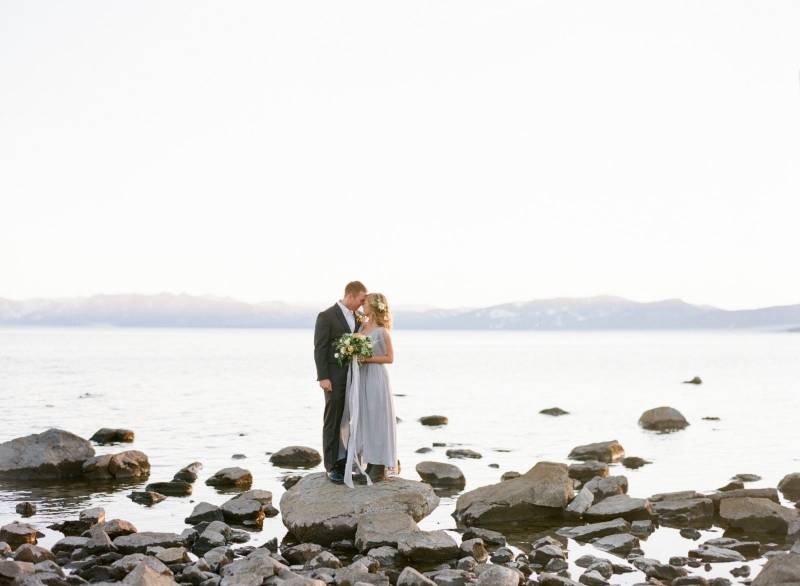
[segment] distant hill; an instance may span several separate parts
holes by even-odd
[[[396,326],[403,329],[552,330],[758,329],[787,330],[800,329],[800,304],[748,310],[729,311],[709,306],[696,306],[677,299],[643,303],[610,296],[585,298],[560,298],[510,303],[475,309],[401,309],[395,312]],[[17,300],[0,299],[0,326],[79,326],[267,328],[311,328],[320,307],[296,306],[284,303],[245,303],[231,298],[164,293],[155,295],[97,295],[85,298]]]

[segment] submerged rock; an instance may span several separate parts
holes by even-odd
[[[639,425],[645,429],[666,432],[674,431],[683,429],[690,424],[681,413],[672,407],[662,406],[644,412],[639,419]]]
[[[204,465],[200,462],[194,462],[179,470],[174,476],[173,480],[177,481],[181,481],[189,483],[193,483],[196,481]]]
[[[424,416],[419,419],[419,421],[422,425],[429,426],[440,426],[448,424],[448,417],[441,415],[431,415],[427,416]]]
[[[281,497],[280,506],[284,525],[300,541],[328,545],[334,541],[354,538],[360,517],[366,513],[379,512],[404,512],[418,522],[429,514],[438,506],[439,500],[430,485],[397,477],[369,486],[356,485],[353,489],[330,482],[324,472],[308,474]]]
[[[312,448],[303,446],[289,446],[281,449],[270,456],[270,462],[277,466],[288,468],[310,468],[319,465],[322,460],[321,456],[318,451]]]
[[[28,517],[32,516],[36,513],[37,509],[36,504],[27,501],[19,503],[15,506],[15,511],[19,514],[24,517]]]
[[[683,384],[694,384],[698,385],[703,383],[702,379],[698,376],[694,376],[693,378],[689,380],[683,381]]]
[[[553,416],[562,416],[570,413],[558,407],[551,407],[553,408],[542,409],[539,413],[541,414]]]
[[[90,440],[101,444],[114,443],[129,443],[134,441],[134,433],[132,430],[116,428],[101,428],[91,436]]]
[[[57,479],[81,477],[83,463],[94,456],[94,450],[91,443],[69,432],[53,428],[41,433],[14,439],[0,444],[0,479]]]
[[[466,525],[483,525],[502,524],[508,522],[528,522],[561,517],[565,508],[574,495],[573,488],[566,465],[548,462],[539,462],[524,475],[492,485],[481,487],[463,494],[458,498],[453,516],[457,521]]]
[[[133,491],[127,496],[134,502],[147,506],[151,506],[160,502],[166,499],[166,496],[160,493],[152,491]]]
[[[615,462],[621,459],[625,454],[624,449],[616,439],[610,441],[598,442],[574,447],[567,458],[577,460],[595,460],[608,463]]]
[[[448,458],[461,459],[481,459],[483,455],[471,449],[461,448],[454,448],[446,450],[446,455]]]
[[[159,482],[151,483],[146,486],[145,491],[149,492],[153,492],[169,496],[188,496],[192,494],[193,489],[192,484],[184,481],[176,480],[166,482]]]

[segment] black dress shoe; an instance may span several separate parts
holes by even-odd
[[[336,470],[333,470],[327,474],[329,480],[336,484],[344,484],[344,474]]]

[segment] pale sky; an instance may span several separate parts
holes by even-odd
[[[3,1],[0,5],[0,297],[19,298],[164,291],[230,296],[249,301],[330,302],[349,279],[360,279],[398,304],[473,306],[546,297],[615,294],[643,301],[674,297],[731,308],[800,302],[800,1],[482,1],[358,2],[174,1]]]

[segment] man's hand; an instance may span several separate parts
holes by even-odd
[[[330,379],[323,379],[319,381],[319,385],[322,389],[323,391],[328,392],[332,392],[332,384]]]

